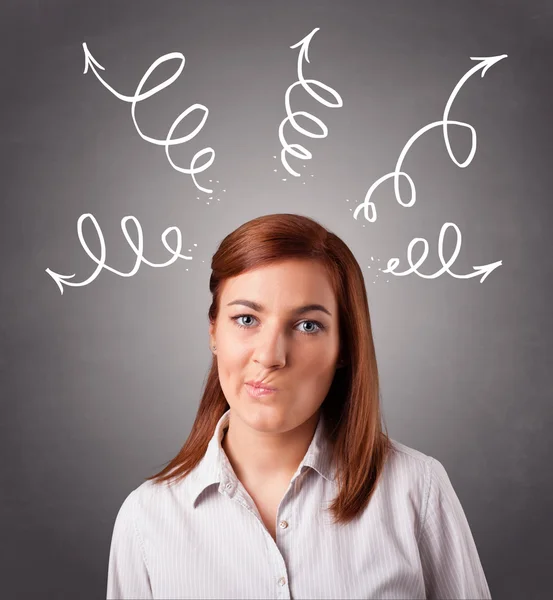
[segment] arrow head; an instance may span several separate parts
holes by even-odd
[[[63,296],[63,284],[68,280],[76,276],[74,275],[76,274],[68,275],[64,275],[66,276],[53,272],[48,268],[44,270],[51,276],[58,286],[60,290],[60,292]]]
[[[320,28],[316,27],[306,36],[301,40],[295,44],[289,47],[292,49],[300,47],[300,55],[303,53],[307,62],[310,62],[308,56],[308,50],[309,44],[311,40],[314,35]]]
[[[481,77],[483,77],[488,69],[492,66],[508,56],[507,54],[502,54],[504,55],[500,55],[488,57],[471,57],[470,56],[471,60],[480,61],[480,65],[478,65],[482,70]]]
[[[481,283],[487,278],[489,274],[497,268],[502,265],[502,261],[498,261],[487,265],[477,266],[473,266],[473,268],[477,274],[476,276],[483,275],[483,276],[480,280]]]
[[[88,49],[86,42],[83,42],[82,47],[83,45],[83,49],[85,56],[85,66],[83,74],[86,74],[90,65],[94,65],[101,70],[105,70],[105,68],[93,57]]]

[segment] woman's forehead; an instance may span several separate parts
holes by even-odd
[[[306,261],[304,264],[271,265],[246,272],[226,281],[222,291],[222,299],[225,304],[241,299],[246,299],[259,305],[274,304],[284,304],[289,305],[293,308],[308,304],[326,304],[330,312],[335,301],[334,294],[329,277],[323,267]]]

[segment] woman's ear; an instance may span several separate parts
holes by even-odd
[[[209,344],[210,348],[214,346],[215,344],[215,327],[213,323],[209,323]]]

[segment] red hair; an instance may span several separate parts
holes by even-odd
[[[319,261],[325,267],[338,304],[341,356],[346,362],[345,367],[337,369],[333,381],[321,406],[333,450],[339,492],[329,508],[335,523],[346,523],[353,519],[367,506],[379,480],[391,443],[388,433],[384,431],[380,405],[378,370],[364,279],[359,265],[349,248],[340,238],[315,221],[303,215],[284,213],[261,216],[243,224],[224,238],[212,259],[210,283],[212,302],[208,312],[209,321],[214,323],[217,317],[222,286],[226,280],[252,269],[291,258]],[[158,473],[146,479],[158,484],[184,478],[202,459],[219,420],[230,407],[220,385],[216,360],[214,355],[196,417],[188,438],[177,455]]]

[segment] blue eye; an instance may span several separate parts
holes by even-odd
[[[325,329],[325,326],[319,322],[314,320],[305,320],[300,322],[300,324],[309,323],[313,324],[318,328],[314,331],[303,331],[301,332],[307,335],[315,335],[319,333]],[[243,325],[238,322],[239,319],[246,317],[251,317],[255,319],[254,315],[247,314],[244,314],[231,317],[231,319],[238,327],[243,328],[252,328],[248,325]]]

